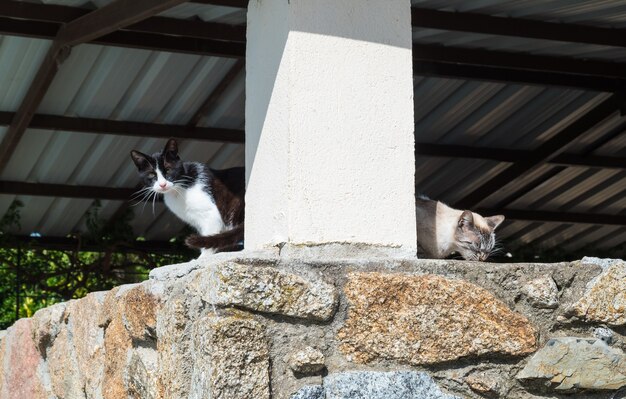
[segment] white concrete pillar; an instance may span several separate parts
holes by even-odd
[[[245,238],[246,249],[261,249],[281,243],[296,245],[337,243],[368,244],[407,253],[415,253],[416,239],[414,176],[415,171],[410,6],[410,0],[250,0],[247,21],[246,96],[246,156],[247,180]]]

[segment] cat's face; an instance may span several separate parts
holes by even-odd
[[[156,153],[151,156],[142,153],[135,150],[131,151],[131,157],[138,169],[141,178],[145,187],[156,193],[166,193],[176,190],[177,186],[184,186],[184,171],[182,162],[179,158],[177,144],[174,139],[170,139],[161,153]]]
[[[464,211],[459,219],[455,234],[455,239],[456,249],[462,256],[465,260],[484,261],[491,255],[495,248],[496,243],[494,229],[504,221],[504,216],[500,215],[488,217],[483,217],[475,213],[468,211]]]

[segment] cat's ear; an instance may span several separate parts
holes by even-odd
[[[468,210],[465,210],[461,215],[458,222],[458,227],[463,229],[464,228],[468,228],[473,227],[474,223],[474,220],[472,212]]]
[[[173,162],[180,160],[179,156],[178,155],[178,147],[177,143],[175,139],[169,139],[165,146],[164,150],[163,151],[163,155],[166,160],[166,161]]]
[[[148,160],[148,156],[138,151],[132,149],[131,153],[131,157],[133,161],[137,167],[140,172],[142,172],[152,168],[152,166]]]
[[[487,223],[492,230],[494,230],[504,221],[505,217],[504,215],[495,215],[497,216],[486,217],[485,219]]]

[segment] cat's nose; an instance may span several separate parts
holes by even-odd
[[[167,184],[166,182],[163,182],[159,183],[159,184],[161,188],[165,188]]]

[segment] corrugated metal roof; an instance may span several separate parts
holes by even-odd
[[[92,45],[78,45],[62,66],[37,112],[59,115],[185,125],[233,64],[232,59]],[[564,127],[607,98],[610,94],[571,89],[415,76],[414,83],[416,142],[525,150],[534,150]],[[131,148],[150,153],[161,149],[164,140],[36,129],[28,128],[0,179],[21,181],[119,187],[134,187],[137,182],[136,171],[128,155]],[[551,211],[623,215],[626,208],[626,174],[624,170],[547,164],[526,174],[484,199],[478,206]],[[468,11],[494,15],[609,26],[626,27],[626,2],[541,0],[504,1],[498,0],[457,1],[443,0],[412,1],[414,6],[443,10]],[[488,160],[418,156],[416,161],[417,191],[453,204],[511,164]],[[608,47],[415,28],[413,37],[417,43],[433,43],[451,46],[626,61],[626,50]],[[626,227],[508,220],[498,233],[501,239],[570,250],[592,244],[602,248],[626,243]],[[16,111],[51,42],[43,40],[1,36],[0,41],[0,111]],[[38,232],[51,236],[61,236],[83,228],[85,212],[94,201],[87,199],[77,199],[0,195],[0,216],[16,197],[25,203],[22,219],[22,233]],[[567,151],[571,153],[626,157],[626,119],[616,113],[575,141]],[[245,80],[243,71],[221,97],[219,103],[199,122],[203,126],[243,129],[244,123]],[[133,226],[136,233],[150,239],[166,239],[176,234],[184,225],[161,205],[136,205]],[[215,168],[243,165],[244,145],[187,141],[180,144],[183,159],[207,161]],[[185,3],[160,15],[183,19],[193,18],[231,24],[245,24],[245,9]],[[110,1],[54,0],[45,3],[85,7],[102,6]],[[109,219],[121,205],[122,201],[102,201],[101,216]],[[0,140],[7,129],[0,128]]]
[[[569,89],[436,78],[417,78],[415,84],[416,142],[525,150],[535,149],[556,133],[606,98],[610,94]],[[626,172],[622,169],[606,169],[578,166],[567,167],[547,164],[522,176],[484,199],[478,206],[531,210],[624,215],[626,208]],[[622,1],[494,0],[465,1],[459,0],[412,0],[412,6],[442,11],[468,12],[495,16],[618,28],[626,28],[626,2]],[[413,28],[414,43],[508,52],[626,62],[626,48],[422,28]],[[510,164],[477,160],[450,160],[424,156],[417,159],[417,190],[452,204]],[[605,248],[624,244],[626,240],[625,228],[618,226],[508,221],[498,233],[501,239],[551,248],[566,244],[569,251],[589,244]],[[588,131],[568,146],[567,153],[621,157],[626,156],[626,119],[617,113]]]
[[[234,63],[232,59],[85,44],[75,47],[60,69],[37,112],[57,115],[185,125]],[[134,187],[137,183],[137,172],[129,157],[129,150],[136,149],[150,153],[162,149],[163,140],[154,139],[35,129],[28,128],[0,178],[5,180],[118,187]],[[30,84],[51,42],[37,39],[1,36],[0,44],[0,111],[16,111]],[[28,234],[35,231],[48,236],[62,236],[82,228],[84,214],[94,200],[4,195],[0,195],[0,215],[4,214],[14,199],[24,202],[21,234]],[[243,72],[221,96],[219,105],[201,119],[199,126],[243,129],[244,77]],[[181,158],[209,162],[214,169],[243,165],[243,145],[190,141],[180,143]],[[134,208],[136,215],[133,226],[137,234],[156,239],[169,238],[183,227],[182,223],[163,211],[163,204],[156,204],[154,215],[151,204],[145,208],[141,205]],[[246,12],[240,9],[193,4],[184,4],[163,14],[175,18],[197,17],[218,22],[240,23]],[[102,201],[101,216],[105,218],[112,216],[123,201]],[[45,3],[91,8],[90,2],[70,0],[66,1],[50,1]],[[100,7],[110,1],[97,1],[95,5]],[[0,139],[6,130],[3,126],[0,130]]]

